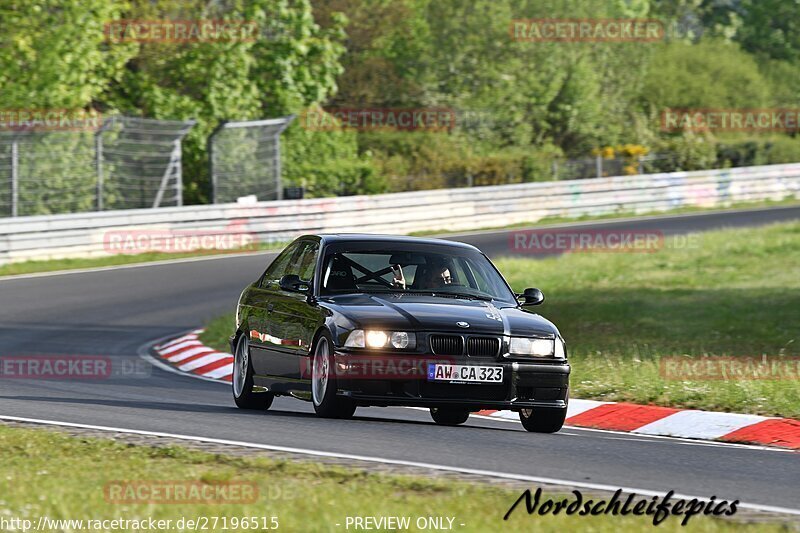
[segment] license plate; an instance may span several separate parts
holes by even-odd
[[[442,364],[428,363],[428,381],[444,381],[452,383],[503,383],[503,367],[464,365]]]

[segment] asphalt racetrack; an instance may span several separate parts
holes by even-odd
[[[152,368],[149,375],[93,381],[42,381],[0,379],[0,415],[207,437],[415,462],[604,485],[727,499],[800,510],[800,455],[793,452],[570,428],[553,435],[529,434],[517,423],[473,417],[461,428],[435,426],[426,411],[403,408],[360,408],[352,421],[316,419],[311,404],[279,397],[268,412],[246,412],[235,409],[229,387]],[[0,279],[0,355],[54,354],[91,355],[134,358],[149,342],[203,325],[206,320],[233,310],[241,289],[261,273],[273,254],[256,254],[66,274]],[[800,218],[800,206],[774,209],[681,215],[613,222],[583,222],[583,228],[642,230],[659,230],[667,234],[770,223]],[[503,255],[508,249],[508,230],[448,237],[475,244],[491,256]]]

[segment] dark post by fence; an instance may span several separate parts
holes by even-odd
[[[19,168],[19,160],[18,143],[15,139],[11,144],[11,165],[10,170],[11,200],[11,216],[14,217],[18,216],[19,186],[19,178],[18,174]]]

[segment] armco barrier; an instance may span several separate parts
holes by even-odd
[[[546,216],[572,217],[613,213],[663,211],[686,206],[714,207],[739,202],[800,197],[800,163],[719,170],[684,172],[426,191],[364,196],[264,202],[250,205],[224,204],[0,219],[0,264],[23,260],[81,256],[108,255],[104,242],[107,232],[138,231],[192,232],[196,234],[247,234],[262,242],[273,242],[312,232],[367,232],[399,234],[423,230],[465,230],[523,222],[534,222]]]

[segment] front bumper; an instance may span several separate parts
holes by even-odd
[[[360,406],[387,406],[394,405],[432,407],[460,406],[476,411],[482,409],[515,410],[531,408],[544,408],[565,409],[568,401],[570,366],[567,362],[515,362],[488,360],[460,360],[439,361],[445,363],[503,367],[503,382],[495,384],[453,383],[428,380],[425,372],[412,377],[395,375],[385,376],[362,375],[351,377],[346,371],[337,376],[338,394],[352,399]],[[334,359],[338,365],[345,364],[353,355],[337,352]],[[437,356],[423,356],[430,359]],[[435,362],[433,358],[427,362]]]

